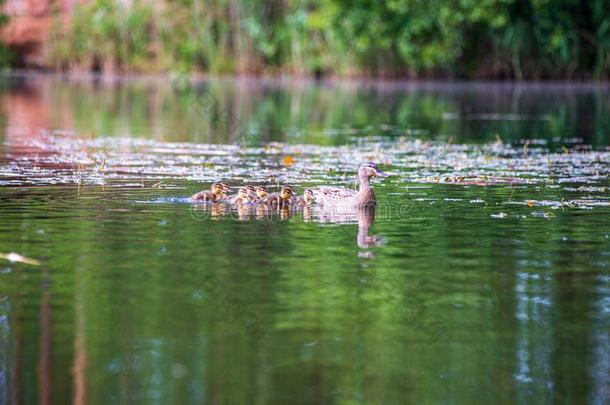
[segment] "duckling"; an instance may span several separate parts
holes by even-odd
[[[261,203],[274,207],[282,207],[291,205],[293,193],[293,188],[287,185],[282,187],[281,191],[278,193],[273,193],[268,195],[263,199],[262,199]]]
[[[294,205],[298,208],[311,206],[315,202],[314,195],[312,191],[313,190],[306,189],[303,196],[296,196],[294,200]]]
[[[259,186],[255,188],[255,191],[258,198],[258,201],[262,200],[268,196],[268,190],[266,186]]]
[[[292,186],[288,185],[283,186],[290,190],[290,194],[291,193],[289,201],[288,200],[289,205],[293,205],[298,197],[299,197],[297,193]]]
[[[204,190],[197,193],[191,196],[190,199],[192,201],[200,201],[217,202],[221,201],[226,197],[225,193],[231,190],[229,186],[223,182],[212,184],[210,190]]]
[[[256,192],[256,188],[252,185],[246,185],[245,187],[247,191],[248,198],[249,198],[251,202],[255,202],[259,200],[259,198]]]
[[[248,203],[250,202],[250,198],[249,198],[247,189],[244,187],[239,188],[239,189],[237,194],[226,197],[225,201],[232,204],[241,204]]]
[[[311,206],[304,206],[303,209],[303,214],[302,212],[304,222],[311,222],[313,219],[313,207]]]
[[[295,201],[295,200],[298,196],[298,195],[292,186],[288,185],[284,185],[282,188],[290,191],[290,197],[287,202],[288,202],[289,205],[293,205]]]

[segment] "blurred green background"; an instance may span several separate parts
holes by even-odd
[[[49,66],[56,70],[83,70],[125,72],[202,72],[216,74],[274,74],[406,77],[415,78],[572,79],[608,79],[610,70],[610,2],[606,0],[581,1],[577,0],[397,0],[381,1],[359,0],[158,0],[89,0],[71,10],[70,24],[66,24],[65,11],[54,11],[46,51]],[[19,59],[2,57],[6,65]]]

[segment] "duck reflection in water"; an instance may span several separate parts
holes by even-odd
[[[224,217],[228,215],[230,211],[229,207],[225,204],[217,204],[207,205],[191,204],[190,209],[190,214],[193,219],[197,221],[202,221],[209,218],[215,219],[219,219]]]
[[[364,207],[359,209],[358,214],[358,223],[357,244],[359,248],[364,249],[382,245],[383,239],[377,235],[370,235],[369,231],[375,219],[376,206]]]
[[[375,220],[376,209],[375,205],[356,207],[318,207],[309,205],[299,206],[281,206],[271,207],[265,204],[258,204],[254,205],[245,203],[235,204],[232,210],[228,204],[220,203],[209,205],[193,205],[192,210],[197,215],[192,214],[195,219],[201,220],[208,216],[215,219],[232,215],[236,215],[238,219],[243,221],[252,219],[263,220],[275,218],[281,220],[288,220],[294,218],[295,214],[302,213],[303,222],[315,222],[331,224],[351,224],[358,223],[356,243],[359,249],[358,256],[364,258],[374,258],[375,256],[371,248],[383,245],[383,238],[377,235],[370,235],[370,229]]]
[[[349,224],[358,222],[358,229],[356,239],[356,245],[360,248],[358,256],[364,258],[371,258],[375,257],[371,248],[383,245],[383,238],[377,235],[370,235],[370,229],[375,220],[376,208],[373,204],[373,206],[365,206],[349,209],[334,210],[326,209],[322,209],[316,212],[318,221],[322,223]]]
[[[238,205],[237,203],[235,208],[237,213],[238,219],[243,221],[248,220],[251,218],[252,214],[252,207],[246,204],[239,203]]]

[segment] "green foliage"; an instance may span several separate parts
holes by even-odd
[[[53,44],[54,63],[60,67],[80,66],[142,71],[183,70],[219,73],[249,73],[284,72],[302,74],[355,74],[464,77],[533,78],[608,78],[610,69],[610,8],[607,0],[593,0],[585,3],[575,0],[393,0],[378,2],[367,0],[194,0],[136,1],[128,8],[119,0],[93,0],[77,8],[72,25],[67,30],[61,25],[55,32]]]
[[[9,67],[12,63],[14,59],[14,55],[8,48],[1,44],[0,45],[0,70]],[[0,28],[8,22],[9,18],[4,14],[0,13]],[[6,1],[4,0],[0,0],[0,9]]]
[[[106,68],[122,70],[135,70],[144,71],[149,69],[149,61],[154,58],[152,48],[154,37],[151,33],[154,25],[152,9],[146,3],[136,0],[131,7],[126,7],[121,0],[94,0],[76,8],[72,26],[67,31],[55,32],[56,41],[53,47],[52,58],[56,66],[77,65],[83,65],[89,68]],[[63,26],[58,28],[63,31]]]

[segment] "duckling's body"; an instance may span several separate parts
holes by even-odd
[[[285,201],[282,197],[281,199],[280,193],[271,193],[261,201],[261,204],[264,204],[270,206],[274,206],[287,205],[289,201]]]
[[[294,197],[293,205],[298,208],[301,208],[311,206],[315,201],[314,195],[312,191],[308,189],[306,189],[303,196],[298,196]]]
[[[257,201],[261,201],[269,195],[268,190],[266,186],[259,186],[255,188],[255,191],[257,198],[256,202]]]
[[[247,192],[247,195],[249,199],[251,202],[255,202],[259,200],[260,199],[257,194],[256,191],[256,187],[255,187],[251,185],[246,185],[245,188]]]
[[[218,202],[223,200],[226,196],[226,192],[230,191],[230,187],[225,183],[214,183],[209,190],[204,190],[197,193],[191,196],[190,199],[191,201],[202,202]]]
[[[220,194],[216,194],[213,192],[209,190],[204,190],[197,193],[190,197],[191,202],[192,201],[201,201],[206,202],[204,201],[214,202],[218,201],[221,197],[221,195]]]
[[[313,191],[313,196],[317,204],[326,207],[354,208],[359,207],[376,206],[376,197],[374,192],[370,185],[369,181],[371,177],[380,176],[384,177],[389,176],[377,168],[376,164],[369,162],[361,165],[358,171],[358,179],[359,187],[358,191],[350,189],[335,187],[322,187]]]
[[[264,198],[259,203],[274,207],[288,207],[292,205],[293,190],[291,186],[284,186],[279,193],[273,193],[269,194]]]
[[[251,202],[248,196],[248,193],[245,187],[243,187],[239,189],[237,194],[226,197],[225,201],[231,204],[243,204]]]

